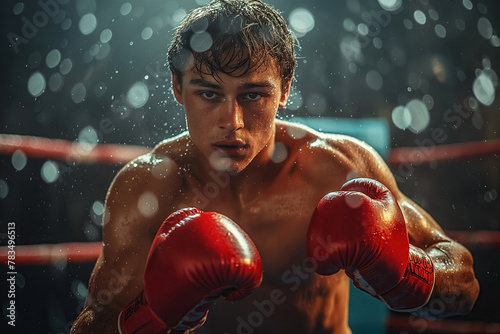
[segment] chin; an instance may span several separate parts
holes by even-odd
[[[218,171],[221,172],[225,172],[231,174],[237,174],[241,172],[246,168],[248,164],[242,161],[236,161],[233,159],[229,158],[219,157],[212,155],[209,160],[212,167]]]

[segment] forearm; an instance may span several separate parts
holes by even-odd
[[[479,291],[479,285],[473,270],[473,259],[469,251],[461,245],[452,241],[442,241],[431,246],[424,251],[428,254],[434,265],[435,279],[433,292],[427,304],[412,314],[431,319],[440,319],[450,316],[467,314],[473,306],[477,298]]]
[[[112,308],[106,307],[106,310],[98,310],[91,308],[86,307],[76,320],[73,325],[71,329],[71,334],[99,333],[108,334],[118,334],[118,317],[121,310],[117,308]]]

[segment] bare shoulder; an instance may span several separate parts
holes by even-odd
[[[184,177],[182,170],[183,159],[180,153],[181,142],[186,141],[184,134],[179,136],[163,141],[148,153],[138,157],[125,165],[118,173],[114,179],[108,191],[106,199],[106,210],[104,218],[104,233],[103,237],[107,240],[110,234],[114,234],[118,225],[121,231],[120,235],[130,235],[129,243],[122,239],[123,245],[134,242],[134,235],[150,231],[154,232],[165,218],[175,210],[175,204],[181,193]]]
[[[283,141],[290,143],[288,146],[291,152],[296,152],[297,160],[304,168],[303,169],[313,176],[320,174],[324,181],[325,176],[331,176],[335,179],[334,183],[336,184],[340,181],[344,182],[355,177],[369,177],[377,179],[385,179],[390,176],[388,174],[388,168],[383,160],[371,146],[360,140],[350,136],[328,133],[318,132],[304,125],[289,122],[277,121],[278,129],[278,133],[277,138],[288,138]]]
[[[291,150],[304,150],[308,151],[312,154],[319,154],[322,158],[331,159],[338,161],[339,159],[352,161],[357,163],[361,160],[378,156],[374,149],[364,142],[356,138],[344,135],[319,132],[301,124],[282,121],[277,121],[277,141],[281,140],[287,143]]]
[[[187,142],[187,136],[184,134],[162,141],[148,153],[138,157],[126,164],[119,172],[114,180],[111,188],[125,188],[121,190],[137,192],[140,188],[145,188],[154,191],[157,187],[162,186],[166,183],[174,184],[178,182],[182,176],[178,171],[183,162],[182,158],[181,147],[183,142]],[[169,189],[163,189],[164,191]]]

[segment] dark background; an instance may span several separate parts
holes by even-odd
[[[299,9],[305,18],[314,17],[314,26],[300,37],[299,63],[288,109],[279,112],[279,117],[286,119],[294,117],[383,118],[390,127],[391,148],[397,147],[446,144],[499,138],[500,124],[499,100],[495,95],[498,82],[496,71],[500,65],[500,41],[498,37],[500,5],[497,1],[404,1],[396,12],[386,11],[381,7],[386,1],[269,0],[294,28],[292,11]],[[152,146],[161,140],[181,132],[185,125],[182,109],[175,102],[169,88],[171,78],[163,65],[173,28],[184,14],[204,1],[186,0],[140,1],[44,0],[21,3],[14,1],[1,2],[1,44],[0,133],[29,135],[94,143],[113,143]],[[20,153],[14,156],[0,156],[0,244],[6,245],[7,222],[15,222],[17,245],[68,242],[93,242],[101,239],[99,208],[104,200],[107,187],[120,166],[75,164],[71,162],[24,159]],[[499,172],[500,157],[496,154],[485,157],[398,166],[392,166],[402,191],[422,206],[448,231],[498,231],[500,227]],[[17,266],[17,330],[26,333],[66,333],[82,307],[92,264],[57,264],[44,266]],[[499,288],[500,251],[497,246],[479,243],[468,245],[475,258],[475,267],[482,289],[476,308],[467,316],[460,319],[500,323]],[[415,99],[427,102],[429,121],[423,128],[402,130],[393,123],[393,110]],[[130,101],[128,92],[135,83],[143,83],[150,98],[137,109]],[[46,89],[35,98],[27,85],[33,74],[45,78]],[[79,27],[80,19],[90,12],[98,22],[93,32],[84,35]],[[51,69],[45,59],[51,50],[58,50],[62,60]],[[58,169],[55,182],[45,182],[42,176],[47,166]],[[372,30],[365,37],[353,30],[363,23]],[[110,29],[113,37],[106,43],[101,42],[101,32]],[[2,278],[1,293],[5,314],[7,287]],[[71,59],[70,71],[66,73],[60,62]],[[443,135],[437,143],[432,134],[437,128]],[[420,12],[425,15],[426,23],[417,23]],[[484,86],[472,89],[479,76]],[[24,38],[12,45],[15,35]],[[85,87],[85,94],[80,96],[78,88]]]

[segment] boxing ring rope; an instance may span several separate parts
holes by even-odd
[[[146,147],[130,145],[106,144],[100,144],[90,149],[85,144],[59,139],[51,139],[40,137],[17,135],[0,134],[0,154],[10,155],[19,150],[23,152],[27,157],[34,158],[61,160],[68,162],[72,162],[90,164],[100,163],[119,164],[123,164],[149,151]]]
[[[29,245],[16,245],[15,250],[15,265],[48,265],[60,263],[78,263],[91,262],[95,261],[100,254],[102,249],[102,242],[91,242],[87,243],[76,242],[72,243],[45,244]],[[4,263],[7,263],[7,252],[8,246],[2,246],[0,257]]]
[[[500,139],[496,139],[492,140],[488,140],[472,142],[452,144],[428,146],[422,147],[410,147],[394,148],[390,150],[388,157],[388,163],[393,166],[410,163],[421,163],[435,161],[475,158],[483,156],[494,155],[500,154]]]
[[[88,150],[84,144],[72,141],[31,136],[0,134],[0,154],[11,155],[17,151],[21,151],[29,158],[62,160],[68,162],[87,164],[103,163],[121,165],[147,152],[151,149],[142,146],[110,144],[99,144]],[[458,159],[476,158],[482,156],[495,155],[500,153],[500,140],[486,140],[484,141],[426,147],[404,147],[392,149],[389,153],[387,160],[390,165],[395,166],[403,164]],[[101,242],[79,243],[69,243],[30,245],[16,245],[16,264],[23,265],[46,265],[56,262],[66,261],[71,263],[95,261],[99,255],[102,247]],[[447,231],[449,236],[467,246],[480,244],[485,247],[500,247],[500,232],[494,231]],[[0,246],[0,259],[6,264],[8,251],[8,246]]]

